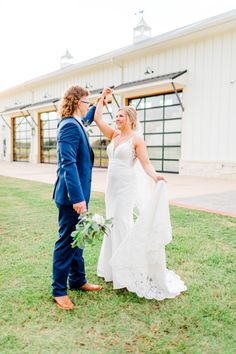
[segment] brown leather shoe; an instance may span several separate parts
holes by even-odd
[[[72,302],[71,302],[70,298],[66,295],[67,296],[53,297],[53,299],[57,306],[58,307],[61,309],[66,310],[72,310],[76,308]]]
[[[80,290],[87,291],[99,291],[103,289],[103,287],[99,285],[89,284],[91,283],[88,283],[84,284],[81,288],[80,286]]]

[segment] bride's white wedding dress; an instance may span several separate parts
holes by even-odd
[[[162,181],[155,183],[143,172],[144,176],[139,180],[141,167],[135,156],[133,144],[133,137],[115,148],[113,139],[107,149],[109,160],[106,195],[106,218],[113,217],[113,225],[110,236],[104,236],[96,273],[107,281],[113,281],[114,289],[125,288],[141,297],[160,300],[167,298],[174,298],[187,288],[178,275],[166,268],[165,245],[171,241],[172,237],[166,183]],[[139,215],[134,223],[133,217],[134,207],[138,205]]]

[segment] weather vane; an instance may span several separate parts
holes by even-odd
[[[141,10],[133,14],[136,15],[142,14],[143,17],[144,11],[145,10]]]

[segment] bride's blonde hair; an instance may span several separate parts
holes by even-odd
[[[137,125],[137,113],[134,107],[130,106],[125,106],[118,109],[119,112],[120,110],[124,111],[129,120],[131,125],[131,129],[134,130],[135,130],[135,129]]]

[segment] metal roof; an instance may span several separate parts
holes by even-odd
[[[27,107],[27,110],[33,108],[37,106],[41,106],[46,104],[54,104],[60,100],[60,98],[54,98],[52,99],[41,101],[36,102],[31,104],[14,106],[8,108],[3,111],[0,112],[1,114],[6,113],[12,112],[21,111],[25,110]]]
[[[121,85],[115,87],[114,90],[114,91],[125,88],[130,87],[137,86],[141,84],[146,84],[159,81],[168,80],[172,80],[187,72],[187,70],[184,70],[180,71],[163,75],[157,76],[151,78],[139,80],[134,81],[121,84]]]
[[[3,111],[0,112],[1,113],[7,113],[11,111],[21,111],[27,107],[31,106],[31,104],[26,104],[28,105],[22,105],[24,106],[20,105],[16,106],[17,105],[10,107],[9,107]]]

